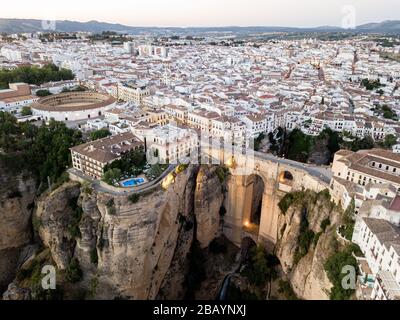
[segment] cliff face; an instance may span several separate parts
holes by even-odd
[[[215,238],[219,228],[219,213],[223,198],[221,184],[215,174],[205,167],[201,169],[191,166],[182,172],[174,173],[174,182],[165,190],[160,186],[138,197],[129,197],[123,194],[117,195],[101,192],[74,182],[67,183],[38,201],[35,217],[43,244],[50,249],[52,258],[59,270],[67,270],[72,258],[77,258],[84,277],[77,286],[91,291],[91,298],[112,299],[118,297],[131,299],[182,298],[185,292],[184,283],[187,262],[186,258],[195,237],[199,237],[206,247]],[[211,213],[210,220],[207,213]]]
[[[4,291],[15,276],[17,267],[23,259],[24,247],[29,244],[32,236],[31,227],[31,216],[33,209],[33,205],[35,194],[35,181],[25,174],[13,175],[9,174],[4,168],[0,167],[0,261],[0,294]]]
[[[217,167],[210,168],[203,165],[198,172],[195,196],[195,212],[197,224],[197,238],[202,248],[206,248],[218,234],[220,222],[220,210],[224,200],[224,196],[220,179],[216,173]]]
[[[59,269],[66,269],[74,253],[75,241],[72,230],[74,222],[74,206],[80,194],[80,183],[70,182],[62,186],[50,194],[43,197],[38,201],[34,219],[40,237],[46,247],[50,248],[54,260]]]
[[[281,262],[283,270],[287,275],[297,296],[303,299],[310,300],[324,300],[329,299],[329,292],[332,286],[324,270],[324,264],[334,251],[335,243],[336,228],[340,220],[341,211],[334,204],[330,202],[329,197],[324,193],[317,194],[312,192],[307,191],[298,193],[290,205],[286,213],[282,215],[279,222],[280,238],[276,248],[277,255]]]
[[[217,171],[218,167],[190,166],[172,174],[174,180],[165,190],[160,186],[137,197],[129,197],[124,194],[111,194],[96,190],[89,186],[73,182],[66,183],[51,193],[43,196],[37,201],[33,224],[45,248],[49,248],[52,263],[56,265],[63,281],[73,259],[78,259],[83,278],[76,284],[64,283],[68,292],[75,291],[63,298],[75,299],[77,291],[85,291],[85,298],[108,299],[120,298],[135,299],[182,299],[186,294],[185,279],[189,269],[188,254],[196,239],[202,248],[208,247],[213,239],[220,235],[220,213],[224,198],[224,188]],[[331,285],[324,271],[324,263],[335,249],[335,231],[340,219],[340,211],[329,200],[329,196],[324,191],[318,194],[306,191],[293,194],[287,203],[286,213],[280,216],[278,224],[280,233],[275,252],[280,260],[284,271],[296,294],[302,299],[327,299]],[[5,289],[15,277],[15,271],[31,254],[27,248],[32,236],[31,214],[33,210],[34,192],[34,182],[21,176],[12,178],[2,176],[1,185],[3,189],[0,210],[0,264],[0,289]],[[30,296],[29,288],[16,279],[10,286],[4,297],[10,299],[24,299]],[[230,270],[230,266],[225,264],[221,276]],[[217,263],[214,256],[212,262]]]

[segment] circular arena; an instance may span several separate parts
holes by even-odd
[[[34,115],[39,116],[44,120],[48,121],[51,119],[58,121],[78,121],[96,118],[102,116],[106,110],[113,108],[116,102],[116,99],[108,95],[94,92],[71,92],[67,93],[63,93],[42,98],[32,105],[32,111]]]

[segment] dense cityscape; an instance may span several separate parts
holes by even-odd
[[[0,34],[0,220],[0,271],[0,295],[5,300],[109,300],[113,299],[154,300],[294,300],[400,300],[400,39],[398,34],[339,33],[323,34],[308,32],[294,37],[289,33],[238,35],[232,32],[193,34],[127,34],[119,32],[42,32],[4,33]],[[57,289],[43,287],[43,268],[47,265],[55,265]]]

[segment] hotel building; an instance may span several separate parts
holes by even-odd
[[[73,168],[81,172],[87,176],[96,179],[101,179],[103,176],[105,166],[120,158],[126,153],[144,146],[143,142],[130,132],[127,132],[84,144],[71,148]]]

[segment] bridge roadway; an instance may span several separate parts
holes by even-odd
[[[305,171],[310,175],[317,178],[323,182],[329,185],[332,177],[332,172],[330,167],[324,166],[319,166],[306,164],[283,158],[277,157],[271,154],[264,153],[252,151],[250,152],[254,154],[256,160],[257,158],[281,164],[298,169]],[[171,164],[167,170],[158,178],[154,181],[153,181],[138,189],[135,188],[131,189],[122,188],[118,189],[106,187],[100,183],[100,181],[91,179],[73,168],[69,169],[69,172],[87,181],[91,182],[95,190],[111,194],[115,196],[125,195],[129,195],[137,193],[142,193],[153,189],[159,185],[166,176],[173,171],[174,171],[177,165]]]
[[[317,178],[326,183],[329,184],[332,178],[332,172],[330,167],[324,166],[310,165],[283,158],[280,158],[270,154],[258,152],[254,152],[255,157],[290,166],[305,171],[312,176]]]
[[[226,154],[233,155],[235,159],[235,157],[240,156],[250,157],[254,156],[254,160],[260,159],[265,160],[284,165],[307,172],[310,175],[329,185],[333,175],[330,166],[321,166],[302,163],[295,161],[283,158],[278,157],[268,153],[264,153],[255,151],[251,149],[247,149],[238,147],[226,146],[225,148],[222,143],[219,149],[215,149],[215,146],[211,146],[206,144],[202,144],[201,149],[202,150],[208,149],[207,152],[212,158],[216,153],[223,151],[225,160],[226,162]],[[218,154],[221,156],[221,153]]]

